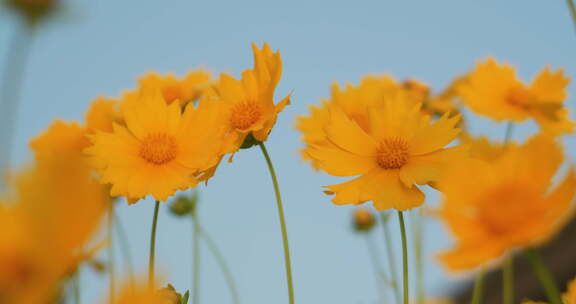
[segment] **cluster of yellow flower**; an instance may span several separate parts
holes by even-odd
[[[253,44],[255,65],[253,69],[245,70],[240,80],[223,73],[216,82],[205,70],[192,71],[181,79],[171,75],[162,76],[151,73],[140,79],[137,89],[125,92],[120,99],[98,97],[87,111],[85,125],[57,120],[43,133],[31,141],[30,146],[35,152],[36,160],[31,168],[11,179],[10,190],[2,199],[0,215],[3,228],[0,234],[0,303],[43,303],[57,295],[59,283],[73,273],[78,263],[87,258],[86,248],[112,198],[124,195],[131,204],[150,194],[158,201],[165,201],[178,190],[184,190],[212,177],[222,157],[250,144],[263,144],[276,121],[276,116],[290,101],[289,95],[274,105],[273,96],[283,68],[280,55],[265,44],[262,49]],[[130,299],[117,303],[135,303]]]
[[[557,136],[573,132],[574,126],[564,105],[568,80],[561,72],[545,68],[529,86],[517,79],[511,66],[488,59],[467,74],[458,78],[441,93],[433,95],[427,85],[415,80],[397,81],[390,76],[367,76],[358,85],[332,86],[332,98],[310,108],[311,115],[298,118],[296,127],[303,135],[302,157],[316,169],[335,176],[353,178],[342,183],[324,187],[336,205],[372,202],[377,210],[397,209],[403,226],[402,212],[422,205],[426,198],[420,186],[429,185],[443,193],[444,198],[438,213],[457,239],[456,247],[440,255],[442,263],[450,270],[470,270],[491,264],[519,249],[532,248],[551,238],[571,217],[576,186],[576,171],[571,166],[563,180],[554,187],[552,182],[565,158]],[[0,234],[0,303],[44,303],[57,297],[62,283],[102,245],[90,243],[107,208],[112,208],[111,198],[123,196],[132,204],[149,195],[159,202],[168,200],[176,191],[190,188],[213,177],[223,156],[259,144],[270,167],[276,190],[283,231],[291,304],[293,299],[288,246],[277,181],[264,145],[280,111],[290,102],[290,94],[275,104],[274,92],[282,73],[281,55],[265,44],[261,49],[253,45],[254,67],[243,72],[240,80],[224,73],[216,80],[205,70],[192,71],[182,78],[151,73],[141,78],[136,89],[124,92],[120,98],[98,97],[87,110],[85,124],[57,121],[29,144],[35,153],[35,162],[27,169],[9,179],[10,190],[1,198],[0,218],[3,228]],[[531,118],[541,125],[541,131],[522,144],[511,141],[493,142],[464,132],[463,106],[499,121],[518,122]],[[166,300],[166,293],[143,287],[139,293],[125,292],[115,299],[115,303],[158,303]],[[356,214],[356,228],[365,231],[374,226],[374,219],[364,211]]]
[[[567,95],[566,88],[569,82],[561,70],[553,71],[547,67],[528,86],[516,78],[514,68],[489,58],[478,63],[475,69],[453,81],[444,92],[432,96],[427,86],[415,80],[399,82],[390,76],[367,76],[356,86],[348,84],[343,88],[333,84],[331,98],[320,105],[310,107],[310,115],[298,118],[297,129],[301,131],[305,146],[301,151],[302,158],[310,162],[312,167],[334,176],[354,178],[343,183],[327,186],[325,193],[334,196],[332,200],[335,204],[360,204],[371,201],[376,209],[380,211],[392,208],[402,211],[421,206],[426,198],[418,186],[430,185],[444,195],[438,214],[456,238],[456,246],[439,257],[448,270],[461,271],[483,268],[511,255],[516,251],[538,246],[555,235],[573,215],[576,186],[576,171],[570,164],[565,179],[553,187],[553,180],[565,159],[558,135],[573,133],[575,124],[568,116],[568,109],[563,105]],[[465,106],[475,113],[510,123],[504,142],[493,142],[484,137],[476,137],[463,130],[466,124],[462,114]],[[509,137],[512,123],[524,121],[531,118],[541,126],[540,132],[523,143],[512,142]],[[364,209],[355,213],[356,228],[361,230],[372,225]]]

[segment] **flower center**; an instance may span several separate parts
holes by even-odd
[[[177,149],[176,141],[172,136],[165,134],[160,133],[158,134],[151,134],[146,137],[142,142],[140,147],[139,156],[148,162],[157,165],[162,165],[171,161],[176,157]]]
[[[506,97],[506,100],[510,105],[520,107],[526,107],[532,98],[532,95],[530,91],[523,87],[519,86],[520,87],[511,88]]]
[[[523,231],[531,222],[535,218],[543,216],[546,212],[539,200],[539,195],[529,189],[521,188],[517,186],[503,186],[489,192],[478,205],[478,216],[489,232],[500,235],[513,233],[515,231]]]
[[[243,130],[248,128],[258,121],[262,115],[262,111],[261,107],[257,104],[253,102],[243,102],[237,104],[233,107],[230,122],[233,128],[239,129]]]
[[[384,169],[398,169],[405,165],[408,161],[409,157],[408,144],[405,139],[400,138],[396,137],[386,139],[381,142],[378,148],[377,157],[377,162],[380,167]]]

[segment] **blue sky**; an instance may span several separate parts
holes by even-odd
[[[277,93],[279,98],[294,90],[293,102],[281,115],[267,145],[278,172],[284,199],[292,250],[296,298],[298,303],[375,303],[377,295],[364,240],[350,230],[350,208],[332,205],[320,187],[340,180],[315,171],[298,159],[299,135],[293,128],[295,117],[307,113],[307,106],[329,95],[329,86],[333,81],[357,83],[364,74],[388,72],[399,78],[414,77],[422,80],[439,90],[455,76],[470,69],[475,61],[491,55],[516,65],[522,78],[528,80],[543,66],[563,67],[572,79],[576,74],[576,38],[564,1],[375,1],[218,1],[64,0],[65,11],[37,31],[23,92],[13,151],[19,164],[30,160],[27,141],[48,126],[53,119],[81,120],[89,102],[99,95],[117,96],[121,90],[134,87],[136,78],[148,71],[184,73],[190,69],[203,66],[216,73],[224,71],[238,73],[252,65],[251,42],[266,42],[283,53],[284,71]],[[280,233],[272,188],[263,158],[257,149],[239,152],[233,164],[224,164],[208,187],[201,187],[200,217],[223,251],[238,283],[243,303],[287,303]],[[158,264],[167,279],[180,290],[191,288],[190,221],[171,217],[162,207],[159,224]],[[128,230],[137,268],[145,273],[153,202],[147,200],[132,206],[119,204],[119,214]],[[434,254],[450,245],[448,235],[438,223],[430,219],[426,224],[426,289],[430,295],[444,295],[460,280],[446,274],[434,261]],[[229,303],[229,297],[224,281],[214,259],[203,251],[201,298],[204,303]],[[105,294],[106,280],[85,268],[83,272],[83,299],[93,304]],[[0,10],[0,59],[5,57],[8,42],[17,25],[15,17]],[[490,123],[486,118],[472,121],[473,131],[497,138],[503,136],[504,126]],[[531,123],[516,128],[515,138],[520,139],[535,129]],[[568,153],[574,155],[576,140],[565,138]],[[429,204],[434,205],[439,197],[430,190]],[[567,106],[573,111],[575,100],[571,96]],[[373,236],[380,242],[381,234]]]

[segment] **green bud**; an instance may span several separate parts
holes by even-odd
[[[192,214],[195,210],[198,199],[198,194],[195,190],[191,196],[187,196],[183,195],[177,197],[170,207],[170,210],[173,215],[180,216],[186,216]]]

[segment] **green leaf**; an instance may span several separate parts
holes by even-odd
[[[180,300],[180,304],[186,304],[188,303],[189,295],[189,291],[187,290],[185,294],[182,296]]]

